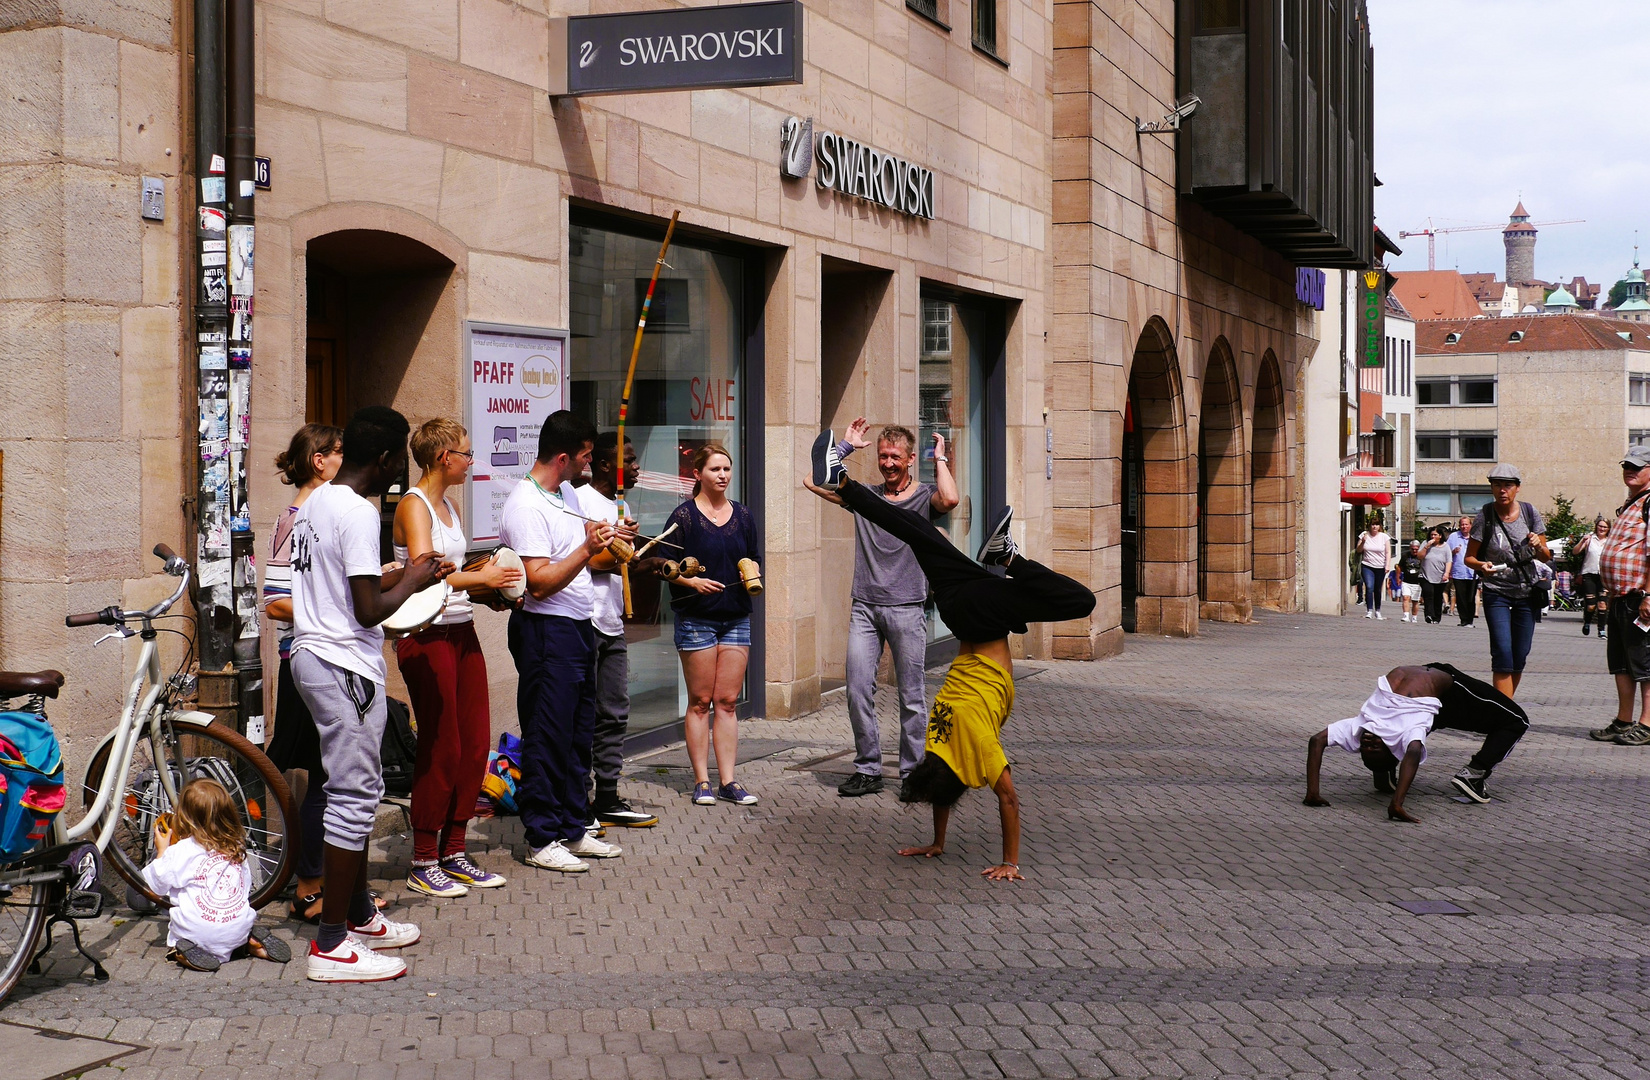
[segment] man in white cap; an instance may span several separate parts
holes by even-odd
[[[1650,515],[1650,447],[1634,445],[1619,462],[1628,497],[1606,539],[1600,558],[1600,574],[1608,599],[1607,663],[1618,688],[1618,717],[1606,727],[1589,732],[1592,739],[1632,746],[1650,745],[1650,634],[1640,627],[1650,624],[1650,557],[1646,549],[1647,519]],[[1640,699],[1639,721],[1634,720],[1634,696]]]

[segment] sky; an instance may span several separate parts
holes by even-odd
[[[1377,223],[1405,252],[1387,265],[1399,271],[1427,269],[1426,237],[1399,238],[1399,231],[1452,225],[1503,224],[1521,197],[1534,223],[1579,218],[1586,222],[1540,229],[1535,258],[1536,277],[1550,281],[1579,277],[1608,285],[1623,275],[1632,262],[1635,229],[1650,263],[1650,140],[1645,106],[1650,102],[1650,65],[1644,62],[1650,35],[1650,3],[1617,0],[1367,0],[1375,61],[1375,143]],[[1437,268],[1504,273],[1504,248],[1498,230],[1437,236]]]

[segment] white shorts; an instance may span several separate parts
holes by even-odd
[[[1402,586],[1402,595],[1405,600],[1420,600],[1422,597],[1422,590],[1419,583],[1404,583]]]

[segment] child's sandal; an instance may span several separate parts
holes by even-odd
[[[215,972],[220,968],[220,962],[216,956],[187,939],[179,939],[167,954],[167,959],[191,970],[205,972]]]

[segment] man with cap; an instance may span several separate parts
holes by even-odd
[[[1546,595],[1535,587],[1540,579],[1536,561],[1549,562],[1552,556],[1546,542],[1544,519],[1532,504],[1517,499],[1522,477],[1515,465],[1499,463],[1487,473],[1493,496],[1473,521],[1465,562],[1483,581],[1483,609],[1489,632],[1494,687],[1509,698],[1515,696],[1533,639],[1534,626]]]
[[[1650,635],[1640,625],[1650,625],[1650,560],[1646,547],[1646,518],[1650,516],[1650,448],[1634,445],[1619,462],[1628,497],[1604,541],[1600,561],[1600,575],[1608,600],[1607,662],[1619,692],[1617,718],[1606,727],[1590,732],[1592,739],[1632,746],[1650,745]],[[1640,699],[1639,721],[1634,720],[1634,696]]]

